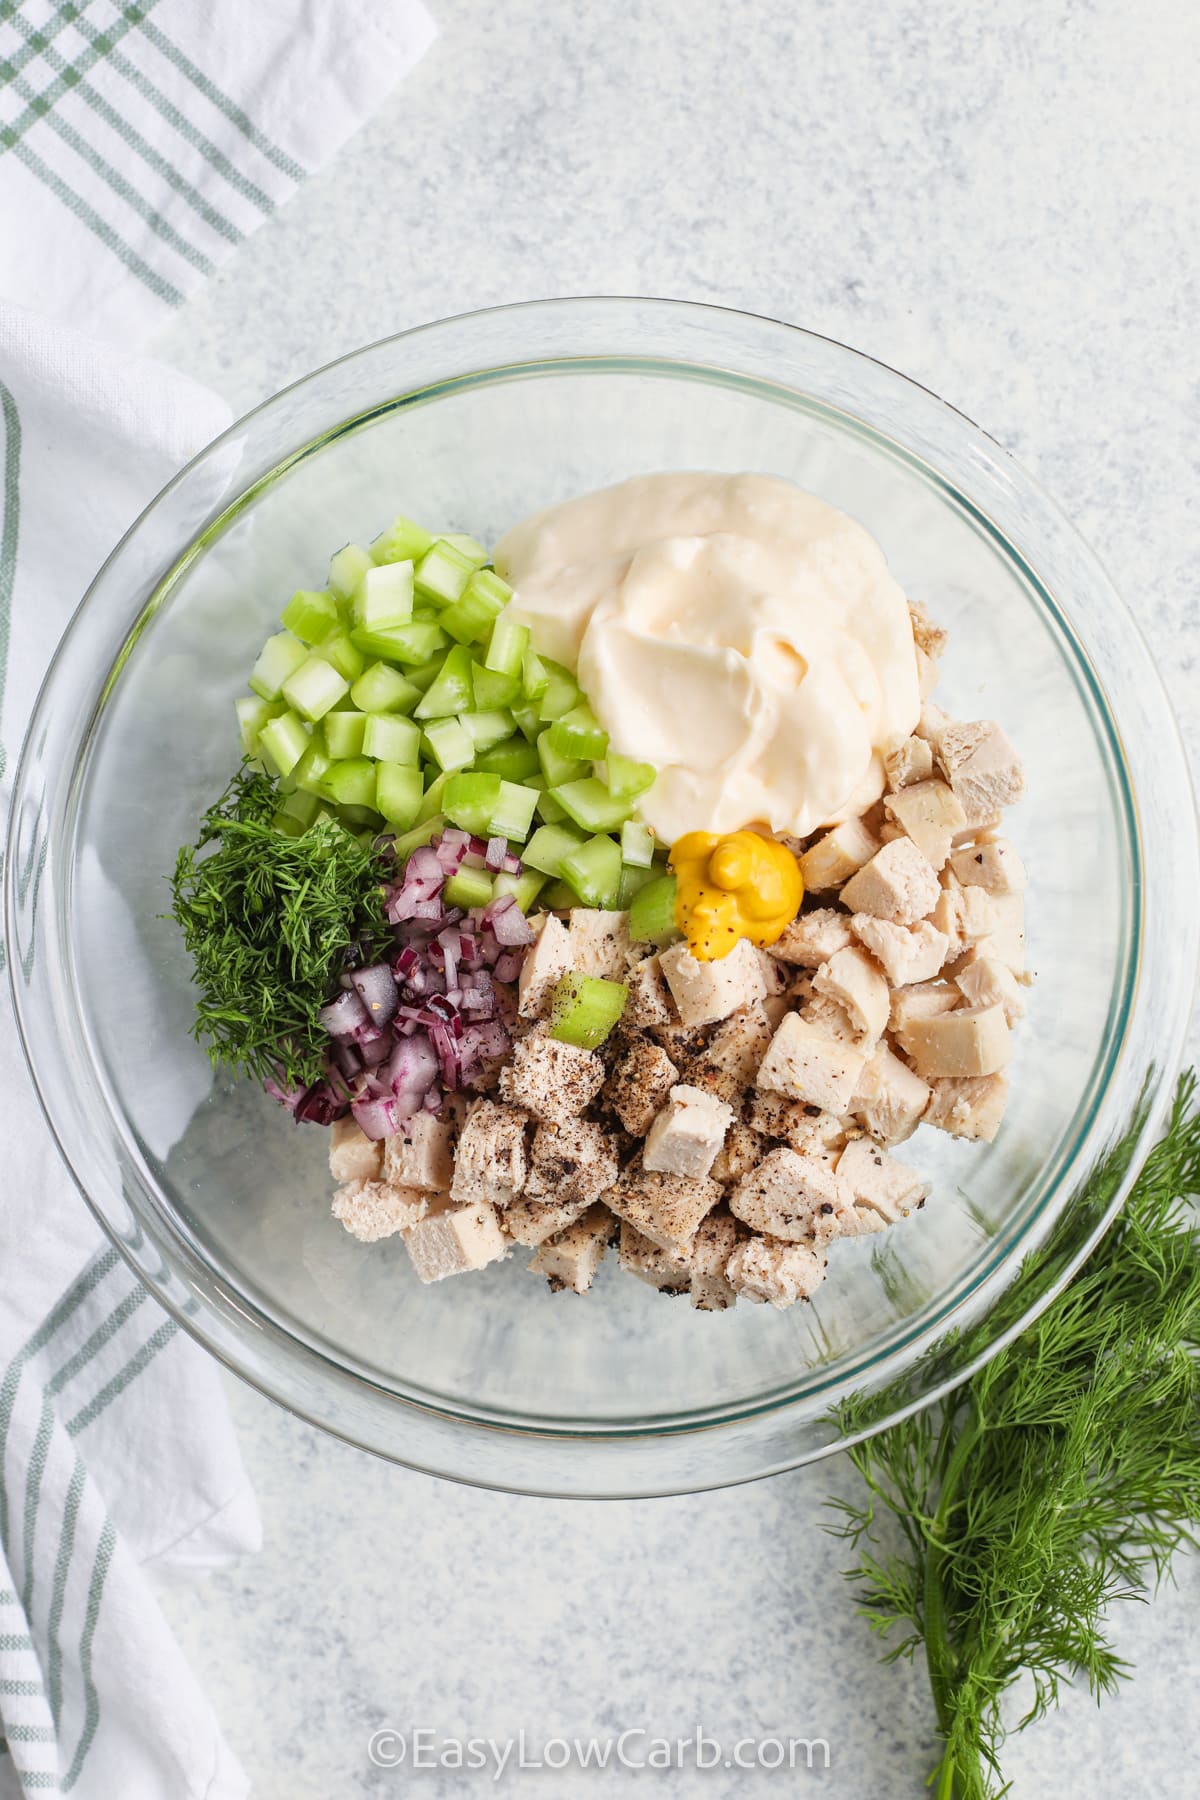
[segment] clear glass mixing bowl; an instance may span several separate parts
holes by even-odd
[[[1186,1025],[1196,953],[1196,834],[1186,763],[1148,651],[1095,560],[1058,511],[994,442],[927,391],[849,350],[784,325],[717,309],[651,301],[569,300],[498,309],[426,327],[372,346],[305,379],[233,426],[162,492],[111,557],[75,617],[38,701],[18,779],[7,862],[7,915],[16,1006],[37,1085],[64,1154],[95,1213],[151,1289],[216,1356],[282,1403],[361,1446],[443,1475],[520,1490],[607,1495],[676,1491],[740,1481],[816,1457],[839,1441],[826,1416],[834,1400],[886,1389],[874,1421],[929,1398],[948,1373],[936,1350],[949,1326],[986,1318],[1028,1249],[1061,1220],[1104,1145],[1128,1129],[1148,1079],[1137,1149],[1155,1129]],[[173,857],[236,764],[231,701],[291,590],[320,582],[332,547],[375,534],[397,510],[489,540],[535,507],[639,472],[683,468],[774,471],[859,518],[882,544],[897,576],[952,632],[940,697],[957,714],[999,718],[1025,758],[1029,791],[1011,826],[1030,873],[1029,944],[1038,979],[1017,1047],[1008,1120],[990,1148],[922,1132],[905,1152],[934,1178],[925,1212],[880,1237],[834,1246],[827,1283],[811,1306],[698,1314],[606,1266],[590,1298],[551,1294],[514,1259],[469,1279],[421,1288],[398,1241],[363,1248],[331,1220],[324,1140],[249,1086],[215,1075],[192,1039],[188,965],[165,909]],[[1032,1313],[1087,1246],[1094,1210],[1053,1267],[1020,1300]]]

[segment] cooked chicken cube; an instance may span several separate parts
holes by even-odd
[[[938,741],[942,731],[953,722],[948,714],[936,703],[928,697],[923,697],[920,717],[914,734],[929,742],[936,754]]]
[[[682,1293],[690,1291],[692,1275],[684,1259],[677,1253],[664,1249],[626,1221],[622,1221],[620,1227],[618,1257],[621,1268],[660,1292]]]
[[[840,1233],[852,1204],[832,1165],[821,1159],[802,1155],[787,1147],[770,1151],[763,1161],[728,1192],[729,1210],[754,1231],[788,1241],[800,1241],[822,1245]]]
[[[857,946],[840,951],[816,972],[813,983],[815,992],[842,1005],[860,1036],[875,1041],[887,1026],[890,1005],[888,983],[868,954]]]
[[[617,1178],[619,1166],[615,1139],[594,1122],[581,1118],[555,1124],[541,1123],[535,1131],[524,1195],[527,1200],[572,1205],[579,1199],[589,1204],[598,1199]]]
[[[844,1112],[865,1065],[866,1055],[852,1044],[837,1040],[795,1014],[789,1014],[782,1020],[757,1075],[757,1087],[770,1092],[779,1092],[838,1114]]]
[[[842,900],[852,913],[864,913],[900,924],[913,924],[927,915],[935,905],[940,891],[936,873],[925,856],[907,837],[886,844],[848,882],[842,892]]]
[[[568,1290],[581,1295],[590,1288],[605,1252],[617,1229],[617,1222],[604,1206],[595,1203],[575,1222],[543,1242],[528,1266],[531,1272],[545,1276],[554,1291]]]
[[[623,982],[629,963],[635,959],[628,930],[628,913],[577,907],[568,913],[569,967],[586,976]]]
[[[726,1269],[726,1276],[735,1293],[751,1301],[768,1303],[777,1309],[787,1308],[797,1301],[810,1299],[824,1278],[827,1264],[824,1254],[813,1246],[751,1236],[733,1252]]]
[[[979,823],[1021,798],[1024,791],[1024,779],[1020,761],[1003,731],[994,721],[949,722],[939,733],[935,745],[937,758],[962,805],[969,823]]]
[[[404,1234],[404,1241],[415,1272],[423,1283],[437,1282],[450,1276],[477,1270],[508,1254],[508,1243],[501,1230],[498,1216],[494,1208],[482,1202],[456,1206],[435,1201],[422,1219]]]
[[[940,678],[940,670],[937,662],[924,651],[920,646],[916,645],[914,649],[916,663],[918,692],[921,699],[925,700],[934,693]]]
[[[739,939],[727,955],[714,961],[702,962],[693,957],[685,944],[675,945],[661,954],[660,965],[685,1027],[692,1028],[727,1018],[732,1012],[762,999],[766,991],[755,948],[748,939]]]
[[[397,1133],[385,1141],[384,1164],[385,1178],[394,1184],[445,1192],[450,1188],[454,1173],[454,1126],[449,1116],[444,1118],[429,1112],[422,1112],[405,1122]]]
[[[717,1208],[702,1221],[686,1260],[690,1276],[691,1305],[698,1310],[725,1311],[736,1302],[736,1295],[724,1272],[729,1259],[746,1234],[739,1223],[723,1206]]]
[[[645,1140],[642,1163],[647,1171],[660,1171],[682,1176],[707,1176],[722,1145],[733,1115],[729,1105],[701,1089],[684,1084],[671,1088],[666,1105],[653,1122]]]
[[[893,1033],[902,1034],[914,1020],[932,1018],[953,1010],[961,1004],[961,992],[956,986],[944,981],[928,981],[902,987],[892,994],[889,1024]]]
[[[411,1228],[423,1217],[430,1203],[430,1194],[422,1189],[399,1187],[380,1180],[356,1178],[339,1187],[333,1197],[332,1212],[350,1234],[363,1242],[374,1242]]]
[[[956,850],[949,863],[962,887],[979,886],[996,896],[1022,892],[1026,885],[1026,873],[1014,848],[1006,839],[997,839]]]
[[[580,1198],[568,1203],[555,1200],[531,1200],[524,1196],[506,1206],[500,1216],[503,1230],[512,1241],[531,1247],[537,1247],[578,1219],[593,1202],[588,1198]]]
[[[382,1141],[369,1139],[351,1116],[334,1120],[330,1128],[329,1161],[330,1172],[336,1182],[373,1181],[379,1178],[383,1164],[384,1146]]]
[[[760,1161],[768,1146],[762,1134],[744,1120],[734,1117],[710,1172],[712,1178],[726,1185],[739,1179]],[[758,1096],[764,1100],[768,1096]]]
[[[836,908],[818,908],[807,913],[803,912],[786,928],[781,936],[770,948],[768,954],[784,963],[815,969],[852,943],[848,915]]]
[[[870,1048],[844,1006],[830,996],[814,993],[796,1010],[802,1021],[827,1036],[861,1049],[866,1055]]]
[[[889,983],[895,988],[929,981],[940,972],[953,947],[951,939],[929,922],[922,919],[910,927],[857,912],[852,918],[852,927],[856,937],[883,967]]]
[[[915,844],[935,871],[941,871],[950,856],[954,834],[966,825],[966,815],[958,798],[947,783],[932,779],[914,784],[888,796],[885,800],[885,809]]]
[[[932,775],[933,767],[932,750],[927,740],[914,736],[903,741],[885,755],[885,766],[888,788],[893,793],[926,780]]]
[[[913,1021],[901,1036],[901,1041],[917,1072],[925,1078],[938,1077],[984,1076],[997,1073],[1007,1065],[1010,1053],[1010,1035],[1002,1005],[982,1007],[961,1007],[935,1018]]]
[[[528,1120],[525,1112],[515,1107],[483,1100],[476,1105],[465,1122],[458,1143],[450,1192],[452,1200],[459,1203],[484,1202],[505,1207],[522,1192],[527,1178],[528,1162],[525,1135]]]
[[[839,824],[816,841],[799,859],[806,891],[816,892],[840,887],[877,852],[879,843],[861,819],[852,818]]]
[[[596,1095],[604,1079],[604,1064],[595,1053],[534,1032],[514,1044],[511,1059],[500,1071],[500,1091],[504,1098],[545,1122],[560,1123],[579,1116]]]
[[[949,639],[949,634],[945,628],[935,623],[923,603],[909,599],[908,606],[915,645],[935,661],[943,654]]]
[[[605,1201],[611,1210],[666,1250],[682,1254],[689,1248],[700,1222],[721,1199],[722,1189],[709,1177],[689,1177],[644,1169],[636,1158],[621,1174],[617,1182],[606,1192]]]
[[[845,1132],[840,1118],[829,1111],[787,1098],[781,1094],[760,1091],[753,1096],[749,1109],[748,1122],[753,1131],[768,1139],[782,1139],[792,1148],[803,1154],[821,1157],[833,1162],[845,1141]]]
[[[754,1085],[755,1074],[770,1044],[773,1032],[763,1001],[739,1010],[707,1032],[703,1045],[682,1061],[680,1075],[685,1082],[732,1104]]]
[[[624,1025],[641,1029],[678,1024],[678,1015],[662,977],[659,956],[652,955],[637,961],[623,978],[629,991],[622,1019]]]
[[[540,1018],[548,1011],[554,989],[559,978],[571,968],[569,932],[563,922],[552,913],[543,913],[529,922],[538,933],[535,943],[527,949],[522,961],[518,979],[518,1009],[521,1017],[529,1019]]]
[[[766,1000],[784,994],[789,986],[790,974],[784,963],[772,956],[767,950],[756,947],[756,955],[763,978]]]
[[[625,1130],[640,1137],[648,1130],[671,1088],[678,1080],[679,1072],[675,1064],[660,1046],[640,1038],[635,1040],[610,1073],[603,1088]]]
[[[931,1100],[924,1116],[924,1122],[958,1137],[992,1142],[1002,1121],[1008,1098],[1008,1084],[1005,1075],[996,1074],[978,1078],[936,1079],[931,1082]]]
[[[850,1141],[842,1153],[837,1170],[838,1179],[856,1206],[869,1207],[888,1223],[894,1223],[922,1205],[927,1193],[926,1186],[914,1171],[867,1138]]]
[[[913,1135],[929,1101],[931,1088],[885,1044],[880,1044],[865,1067],[850,1104],[851,1110],[862,1126],[877,1141],[890,1145],[904,1141]]]
[[[955,982],[970,1007],[984,1007],[999,1004],[1003,1009],[1007,1023],[1011,1028],[1024,1016],[1025,1004],[1020,984],[1010,968],[997,959],[982,957],[972,961],[956,975]]]

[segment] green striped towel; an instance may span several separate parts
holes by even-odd
[[[383,0],[147,0],[0,0],[0,834],[6,822],[17,745],[51,649],[104,555],[173,472],[229,421],[226,407],[192,382],[127,350],[364,117],[422,50],[432,30],[420,6]],[[58,1160],[24,1068],[6,990],[0,999],[0,1799],[60,1791],[88,1800],[241,1800],[247,1784],[160,1614],[147,1571],[157,1565],[212,1566],[256,1545],[258,1524],[213,1363],[176,1327],[105,1242]],[[186,1120],[164,1116],[156,1121],[164,1153]],[[16,983],[25,975],[18,949],[0,945]],[[37,868],[13,868],[16,884],[37,883]]]

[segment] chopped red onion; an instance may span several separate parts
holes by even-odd
[[[397,1101],[392,1095],[385,1098],[362,1099],[354,1102],[350,1109],[358,1126],[369,1139],[378,1140],[395,1134],[401,1123]]]
[[[485,853],[485,864],[489,869],[498,872],[503,868],[507,853],[507,839],[503,836],[492,836],[487,842]]]
[[[498,958],[494,966],[494,974],[497,981],[508,983],[515,982],[519,975],[523,959],[520,955],[513,951],[509,951]]]
[[[484,910],[484,921],[494,934],[498,943],[506,947],[525,946],[535,941],[536,935],[512,896],[505,895],[493,901]]]
[[[351,990],[341,992],[319,1012],[318,1019],[321,1026],[333,1039],[350,1039],[368,1020],[367,1011],[357,993]]]

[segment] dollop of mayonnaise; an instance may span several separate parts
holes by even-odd
[[[495,568],[516,590],[508,615],[531,627],[535,647],[574,670],[615,751],[656,766],[659,778],[639,806],[646,823],[669,845],[689,831],[730,832],[752,824],[798,836],[867,808],[883,790],[882,751],[914,729],[920,709],[915,649],[906,600],[875,540],[860,524],[784,479],[754,474],[666,473],[637,478],[547,509],[513,528],[495,549]]]

